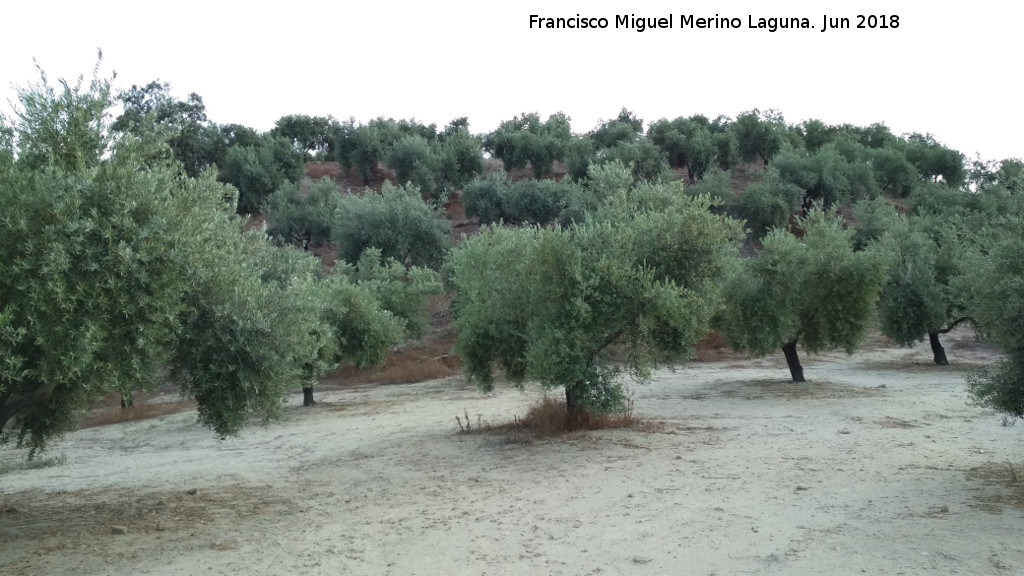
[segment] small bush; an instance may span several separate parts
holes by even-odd
[[[667,155],[650,140],[645,139],[640,141],[621,142],[612,148],[607,150],[602,157],[601,162],[619,161],[624,165],[631,167],[633,178],[638,181],[668,181],[673,179]]]
[[[228,183],[236,187],[239,191],[238,208],[240,212],[250,212],[258,210],[266,201],[271,194],[287,182],[298,182],[304,176],[304,167],[301,153],[295,150],[289,141],[281,137],[263,136],[258,146],[236,146],[228,149],[220,177],[221,181]]]
[[[391,148],[387,160],[387,164],[394,172],[399,183],[408,183],[422,166],[431,170],[434,160],[430,145],[426,139],[418,135],[409,135],[400,140]],[[422,181],[415,184],[422,186]]]
[[[504,216],[503,202],[502,198],[504,189],[509,185],[505,171],[498,171],[487,176],[476,180],[466,186],[463,191],[461,198],[467,218],[478,217],[481,224],[488,224],[500,221]]]
[[[771,228],[787,226],[794,212],[799,208],[803,192],[799,187],[783,181],[771,167],[759,182],[751,184],[731,208],[727,208],[731,215],[746,220],[747,226],[753,236],[758,238],[763,237]]]
[[[551,180],[525,180],[510,184],[502,172],[478,180],[467,186],[463,193],[462,200],[468,217],[479,217],[481,224],[494,223],[503,220],[508,223],[519,224],[531,224],[543,226],[558,221],[581,220],[586,209],[591,203],[587,202],[588,192],[577,184],[568,181],[558,182]]]
[[[385,182],[380,195],[369,192],[362,197],[348,195],[342,197],[332,232],[333,243],[338,246],[339,258],[355,265],[365,250],[372,247],[379,248],[384,258],[393,258],[402,264],[439,269],[450,245],[450,224],[442,213],[432,208],[424,202],[417,187],[408,185],[397,187]]]
[[[304,194],[299,192],[298,185],[288,182],[270,196],[262,211],[268,222],[267,234],[283,243],[290,243],[304,249],[319,247],[330,241],[335,217],[335,212],[341,205],[340,193],[335,183],[326,176],[315,184]]]
[[[570,413],[566,409],[565,401],[546,396],[531,406],[522,418],[516,417],[511,429],[527,430],[541,436],[553,436],[575,431],[623,428],[639,423],[633,413],[633,402],[628,398],[620,412],[598,413],[588,410],[581,410]]]

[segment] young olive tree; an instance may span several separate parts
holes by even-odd
[[[300,193],[298,185],[290,182],[286,183],[271,195],[262,210],[268,224],[266,233],[279,242],[289,244],[307,250],[322,246],[331,240],[337,210],[341,204],[341,193],[337,185],[326,176],[309,188],[305,194]]]
[[[276,123],[270,134],[284,138],[291,142],[294,148],[302,154],[303,161],[309,161],[316,157],[323,157],[327,154],[335,127],[338,123],[333,117],[311,116],[300,114],[282,116]]]
[[[373,247],[380,249],[385,258],[393,258],[404,264],[439,269],[450,245],[450,224],[444,214],[424,202],[417,187],[409,185],[397,187],[385,182],[379,195],[368,191],[363,197],[347,194],[341,196],[332,230],[333,243],[339,248],[339,258],[354,265],[366,249]]]
[[[927,336],[937,365],[948,365],[948,360],[939,336],[950,332],[960,323],[971,320],[965,312],[965,296],[957,287],[966,267],[966,249],[956,231],[946,228],[937,228],[938,238],[934,238],[921,229],[921,217],[896,223],[870,248],[881,252],[890,258],[886,281],[881,291],[879,309],[881,332],[900,345],[909,346]]]
[[[735,350],[763,356],[782,348],[794,382],[805,382],[797,350],[798,343],[811,353],[838,347],[852,353],[863,339],[870,324],[884,277],[886,260],[877,253],[855,252],[852,247],[850,231],[844,229],[839,217],[816,208],[798,222],[806,232],[802,242],[783,228],[772,229],[763,241],[763,250],[755,257],[737,261],[723,288],[723,304],[717,317],[718,326]]]
[[[497,129],[484,138],[483,147],[495,157],[501,159],[506,171],[523,168],[528,164],[532,167],[535,177],[539,179],[551,173],[553,162],[563,160],[568,144],[573,140],[569,117],[561,113],[552,114],[546,121],[542,122],[538,113],[529,113],[517,116],[512,119],[501,123]]]
[[[350,365],[365,368],[378,365],[383,362],[390,349],[400,342],[405,333],[405,323],[384,307],[369,287],[356,285],[345,275],[334,273],[308,288],[310,302],[320,303],[315,330],[311,332],[319,344],[314,355],[303,366],[303,406],[310,406],[316,404],[313,393],[316,380],[325,373]]]
[[[462,358],[467,375],[485,389],[493,387],[495,367],[518,386],[531,379],[546,388],[564,387],[568,414],[586,410],[604,412],[622,408],[623,393],[617,377],[622,368],[613,363],[608,349],[618,345],[626,354],[624,369],[637,378],[644,379],[658,362],[680,362],[692,356],[694,343],[705,333],[716,288],[738,226],[709,212],[707,199],[689,199],[673,185],[658,185],[618,191],[585,223],[566,227],[509,229],[493,226],[462,242],[449,257],[450,281],[455,290],[456,353]]]
[[[972,294],[970,311],[982,335],[987,339],[995,342],[1007,356],[995,368],[974,376],[968,380],[968,392],[977,404],[1003,412],[1008,422],[1024,417],[1024,219],[1018,213],[999,225],[994,244],[987,251],[987,256],[974,262],[970,287]]]
[[[295,149],[289,140],[269,133],[260,137],[259,145],[253,146],[236,146],[228,148],[220,176],[221,180],[238,188],[238,211],[247,213],[259,210],[273,192],[288,182],[298,183],[304,175],[304,166],[301,153]]]

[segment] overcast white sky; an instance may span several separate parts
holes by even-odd
[[[473,132],[491,131],[501,121],[523,112],[567,112],[577,132],[589,131],[599,119],[614,117],[624,105],[646,121],[696,114],[733,116],[753,108],[778,109],[791,124],[810,118],[861,125],[884,121],[895,133],[927,132],[971,157],[978,151],[985,160],[1024,156],[1024,115],[1019,113],[1024,4],[979,0],[967,3],[888,1],[811,2],[788,0],[725,1],[555,0],[516,2],[349,0],[258,3],[186,0],[164,3],[92,0],[72,2],[38,0],[4,6],[0,52],[0,93],[13,100],[12,86],[35,81],[34,57],[53,79],[91,72],[97,48],[103,48],[105,73],[116,69],[119,88],[158,79],[170,82],[179,98],[193,91],[203,96],[210,120],[269,129],[281,115],[296,113],[368,120],[375,117],[413,118],[442,126],[455,117],[468,115]],[[529,15],[607,17],[613,26],[604,30],[529,30]],[[820,31],[824,14],[857,21],[857,14],[899,15],[899,28]],[[807,17],[815,29],[771,32],[747,28],[749,17]],[[619,13],[653,18],[674,14],[675,29],[639,31],[613,28]],[[741,29],[682,30],[681,14],[741,18]]]

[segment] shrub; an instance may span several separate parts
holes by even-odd
[[[666,155],[650,140],[645,139],[640,141],[626,142],[620,143],[607,151],[601,158],[601,162],[610,162],[617,161],[630,168],[634,179],[638,181],[649,181],[653,182],[661,180],[669,181],[673,179]]]
[[[560,113],[549,116],[548,120],[542,123],[537,113],[518,115],[511,120],[502,122],[496,130],[485,137],[483,144],[485,149],[491,152],[494,157],[501,159],[506,171],[525,168],[528,163],[532,166],[535,178],[539,179],[551,173],[553,161],[563,160],[567,145],[573,139],[568,117]]]
[[[567,181],[558,182],[551,180],[525,180],[509,184],[503,172],[473,182],[464,190],[462,198],[468,217],[479,217],[482,225],[502,221],[513,224],[531,224],[544,226],[556,221],[565,222],[582,219],[582,214],[592,205],[587,199],[589,195],[580,185]]]
[[[424,202],[417,187],[409,185],[395,187],[386,181],[380,195],[368,192],[362,197],[351,195],[342,196],[336,219],[332,229],[333,242],[338,247],[340,259],[355,264],[366,248],[380,248],[383,258],[393,258],[406,265],[423,266],[435,269],[439,268],[450,245],[450,225],[444,215]]]
[[[484,166],[480,139],[470,134],[465,127],[458,127],[445,133],[436,146],[436,155],[438,159],[438,173],[439,181],[445,183],[449,189],[461,189],[469,182],[484,172]]]
[[[509,185],[505,171],[499,171],[473,181],[464,188],[461,198],[467,218],[478,217],[481,224],[488,224],[500,221],[504,216],[503,196],[505,188]]]
[[[754,237],[761,238],[772,228],[788,226],[791,216],[800,208],[803,191],[795,185],[784,181],[773,167],[765,171],[759,182],[752,183],[732,205],[727,205],[727,210],[731,215],[745,220],[748,228]]]
[[[426,167],[428,173],[432,172],[434,159],[430,145],[426,139],[418,135],[410,135],[396,142],[389,152],[387,159],[387,164],[394,172],[398,182],[403,184],[412,180],[414,173],[422,177],[422,172],[418,173],[419,168]],[[423,182],[414,182],[422,187]]]
[[[300,193],[297,184],[287,183],[271,195],[263,209],[263,213],[268,223],[267,234],[281,242],[293,244],[301,248],[319,247],[331,240],[336,211],[341,205],[340,192],[336,184],[326,176],[316,183],[304,194]]]
[[[288,140],[274,136],[262,136],[257,146],[237,146],[228,149],[220,179],[236,187],[239,191],[238,210],[243,213],[257,211],[272,193],[287,182],[299,182],[304,174],[304,166],[301,153],[296,150]]]

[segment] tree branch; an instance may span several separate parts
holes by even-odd
[[[975,324],[974,319],[968,316],[964,316],[957,319],[951,324],[947,327],[938,331],[939,334],[946,334],[953,330],[957,326],[961,323],[965,321],[969,321],[970,323]]]

